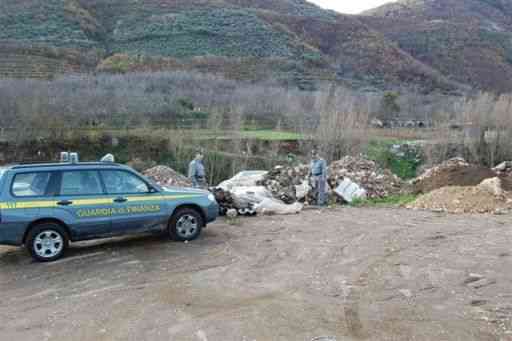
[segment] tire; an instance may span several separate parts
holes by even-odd
[[[59,259],[64,253],[68,247],[69,243],[69,238],[67,232],[61,225],[54,223],[43,223],[32,227],[27,236],[26,241],[26,246],[31,255],[36,261],[43,262],[50,262]]]
[[[204,226],[204,221],[201,215],[197,210],[190,208],[181,208],[176,211],[172,217],[169,224],[168,229],[170,238],[175,241],[191,241],[197,239],[201,233],[202,229]]]

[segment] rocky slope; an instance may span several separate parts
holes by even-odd
[[[4,47],[0,51],[0,75],[12,77],[24,77],[28,76],[47,77],[66,72],[100,71],[125,72],[136,70],[186,69],[220,73],[228,77],[253,80],[273,78],[307,88],[320,80],[337,80],[357,87],[386,88],[407,84],[421,87],[427,91],[438,89],[449,91],[459,88],[459,84],[444,77],[439,71],[416,59],[357,17],[341,15],[321,9],[303,0],[145,0],[4,0],[0,6],[0,43]],[[75,56],[87,56],[86,61]]]
[[[388,39],[396,42],[400,48],[421,62],[439,71],[454,81],[471,85],[476,88],[501,92],[510,92],[512,88],[512,2],[505,0],[403,0],[366,12],[360,20],[385,35]]]

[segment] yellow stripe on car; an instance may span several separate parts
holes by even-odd
[[[57,201],[54,200],[50,201],[47,200],[43,201],[28,201],[6,202],[0,202],[0,209],[4,210],[13,209],[49,208],[60,207]],[[127,203],[131,203],[152,201],[175,200],[193,198],[201,196],[204,194],[188,194],[186,195],[169,195],[147,196],[142,197],[140,196],[126,196]],[[116,197],[111,198],[96,198],[72,200],[73,202],[69,207],[85,206],[106,205],[113,204]]]

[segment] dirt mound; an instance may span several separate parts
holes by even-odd
[[[486,179],[495,177],[496,175],[492,170],[484,167],[470,164],[461,158],[453,158],[425,171],[421,176],[412,181],[413,189],[415,193],[426,193],[447,186],[458,186],[462,187],[467,186],[476,186]]]
[[[421,196],[413,203],[407,206],[407,208],[416,209],[424,209],[454,213],[498,213],[512,208],[511,194],[504,191],[501,186],[501,180],[498,178],[486,179],[480,184],[476,186],[452,186],[439,188]]]
[[[162,186],[192,187],[192,182],[188,178],[169,167],[168,166],[158,165],[147,170],[143,172],[143,174]]]
[[[404,186],[403,181],[391,172],[392,171],[380,169],[374,161],[369,160],[359,157],[347,156],[342,159],[334,162],[329,166],[328,175],[328,179],[329,185],[333,188],[337,187],[346,178],[348,178],[365,189],[369,198],[381,198],[400,193]]]

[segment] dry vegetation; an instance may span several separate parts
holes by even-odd
[[[315,91],[303,91],[273,83],[252,83],[225,79],[217,76],[190,72],[155,72],[89,76],[68,76],[51,81],[0,79],[0,139],[9,144],[24,144],[25,150],[9,160],[21,160],[44,149],[43,157],[50,158],[66,145],[63,141],[72,137],[83,137],[87,144],[96,143],[104,149],[89,149],[84,153],[93,159],[108,146],[112,137],[126,136],[147,145],[151,151],[140,150],[132,152],[115,147],[123,162],[153,154],[150,161],[167,162],[179,169],[197,146],[204,146],[210,154],[211,173],[226,176],[245,168],[266,168],[282,160],[289,151],[304,156],[315,144],[330,162],[346,155],[368,154],[371,158],[407,177],[413,176],[422,161],[429,165],[457,156],[482,165],[493,166],[502,161],[512,159],[512,119],[512,97],[508,95],[497,96],[484,93],[466,97],[453,97],[402,91],[393,97],[392,111],[384,98],[389,97],[387,93],[362,93],[328,83]],[[426,124],[427,128],[379,128],[371,126],[372,118],[395,121],[420,120]],[[412,141],[422,147],[423,155],[416,153],[407,154],[403,160],[395,160],[396,155],[390,152],[390,146]],[[67,144],[72,148],[82,145],[75,141]],[[160,152],[149,147],[153,144],[159,145]]]

